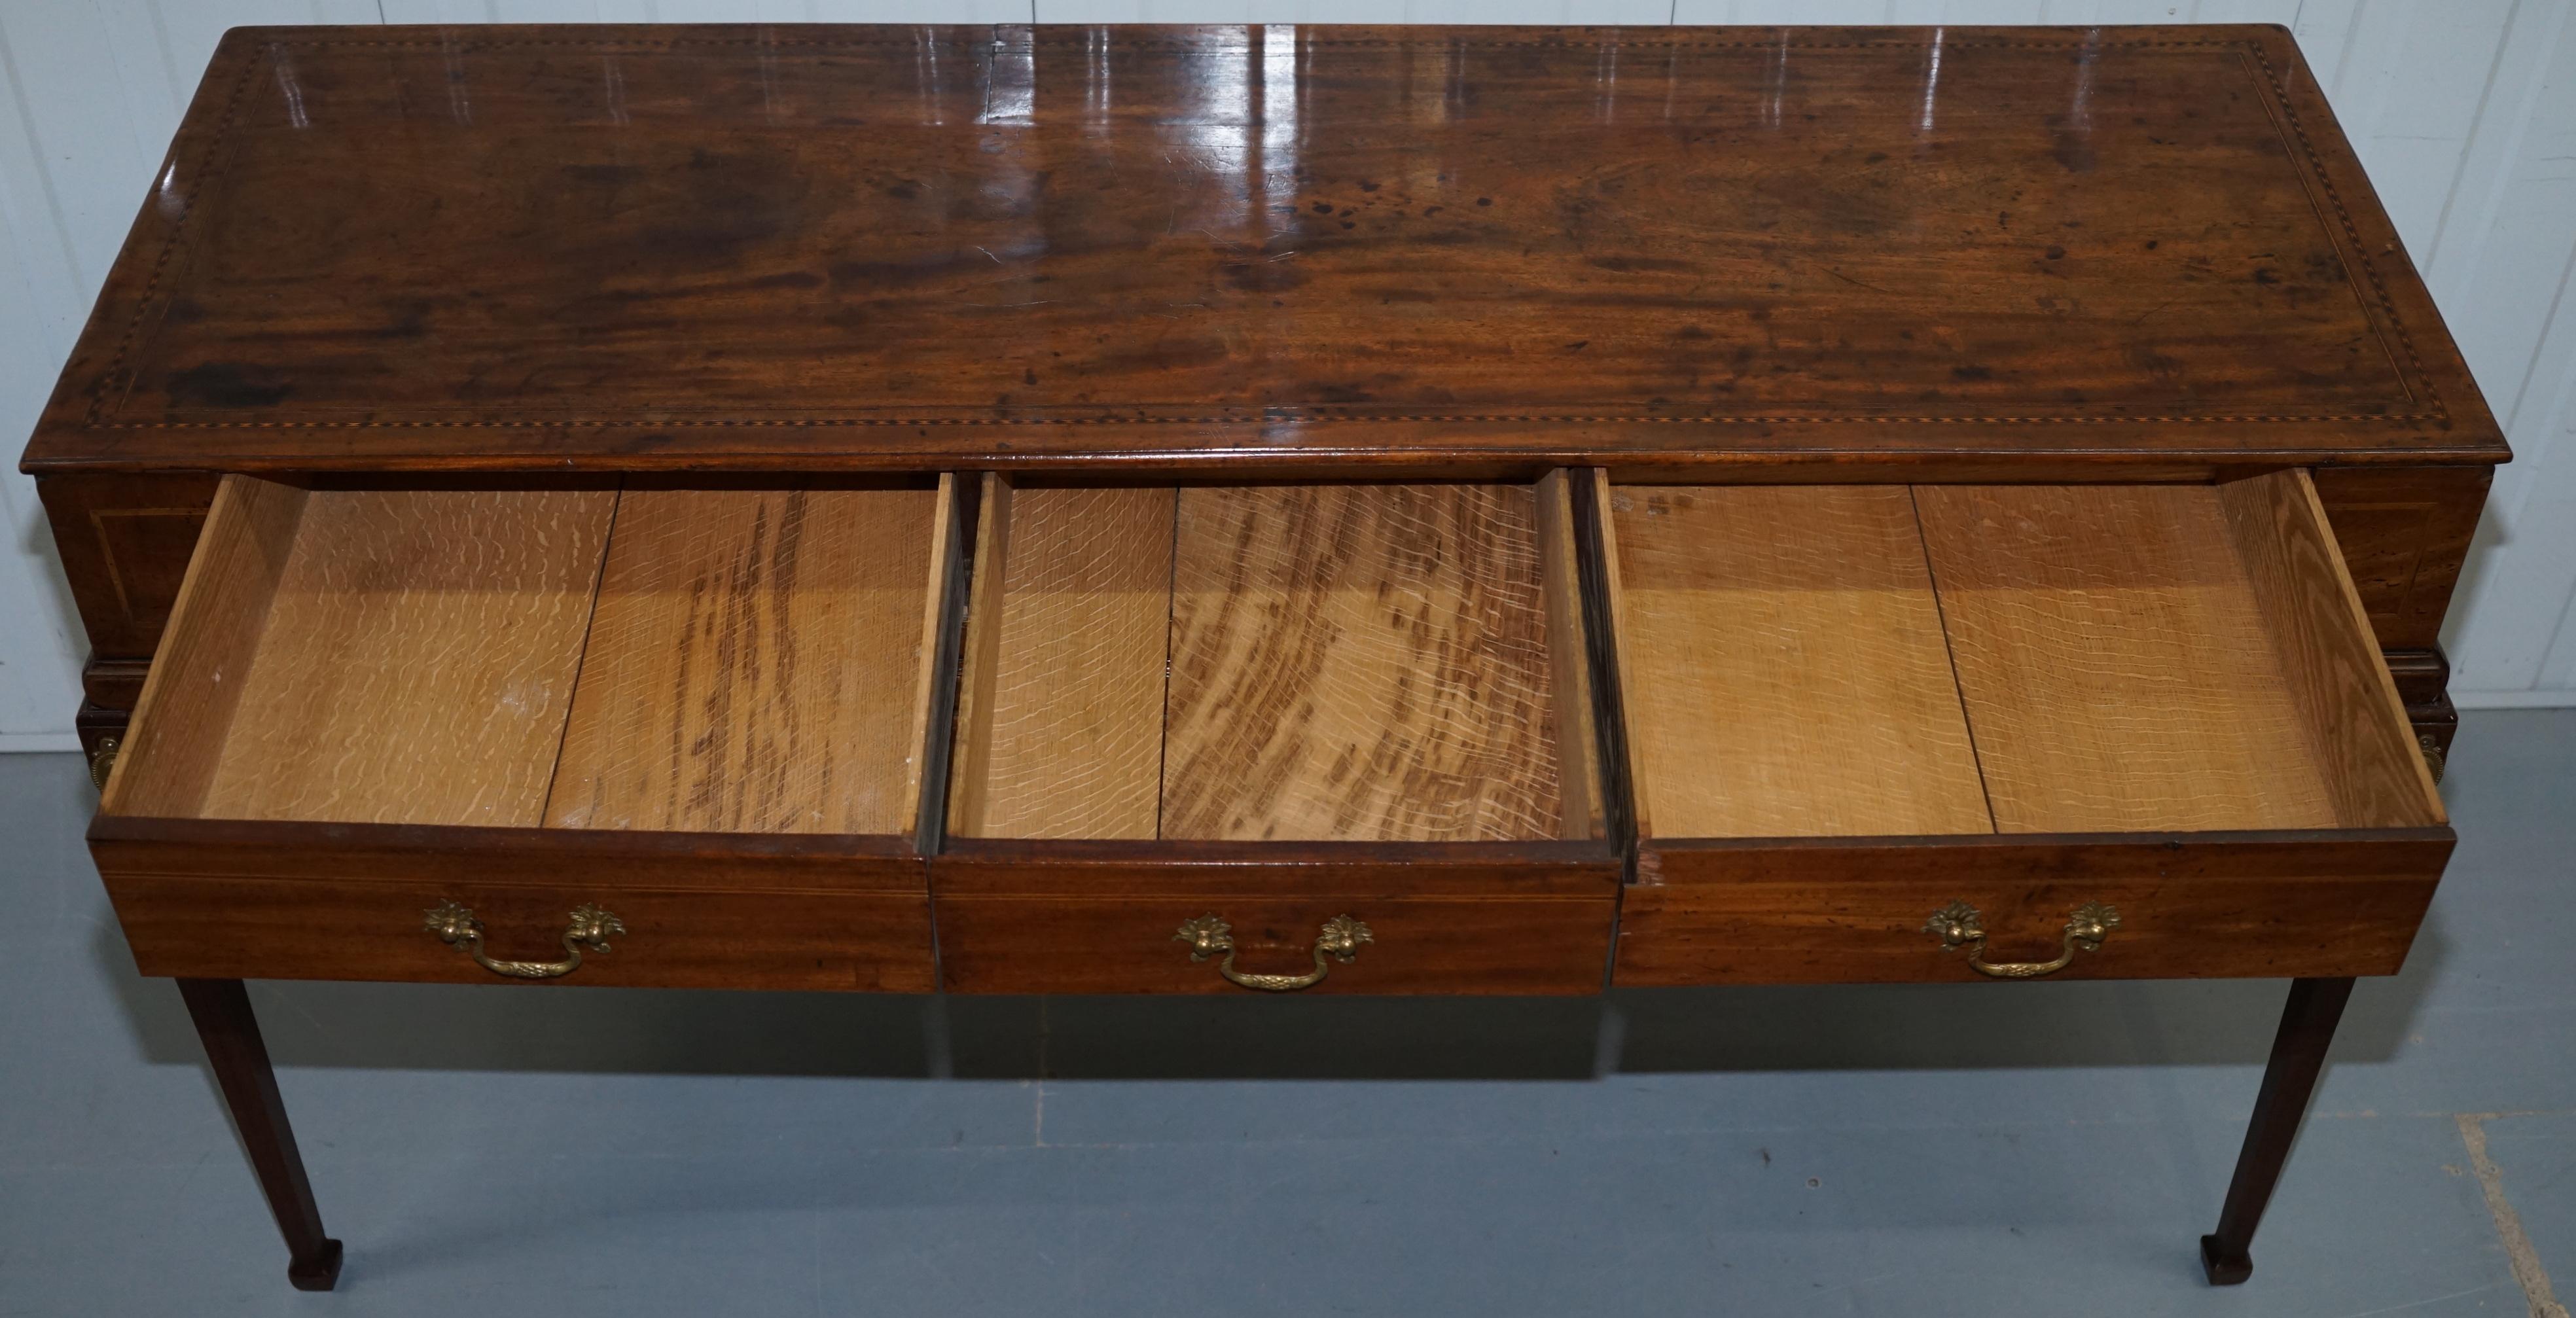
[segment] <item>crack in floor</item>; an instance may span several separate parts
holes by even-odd
[[[2503,1188],[2501,1169],[2488,1154],[2485,1121],[2506,1115],[2498,1113],[2460,1113],[2454,1118],[2470,1157],[2471,1169],[2479,1182],[2513,1276],[2525,1294],[2530,1318],[2570,1318],[2568,1309],[2555,1298],[2553,1285]]]

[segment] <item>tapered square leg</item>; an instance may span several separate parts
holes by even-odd
[[[2275,1187],[2309,1105],[2333,1035],[2352,991],[2353,978],[2294,979],[2255,1107],[2216,1232],[2201,1238],[2200,1249],[2205,1276],[2212,1286],[2245,1282],[2251,1275],[2250,1241]]]
[[[289,1249],[288,1281],[299,1290],[328,1291],[335,1287],[342,1264],[342,1242],[327,1237],[276,1086],[271,1063],[240,979],[182,979],[177,981],[243,1145]]]

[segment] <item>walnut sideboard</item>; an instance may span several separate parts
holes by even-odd
[[[178,979],[306,1288],[338,1276],[240,981],[253,977],[931,992],[1595,993],[1609,986],[2240,976],[2294,981],[2235,1180],[2201,1258],[2212,1282],[2236,1281],[2354,979],[2399,969],[2454,843],[2435,784],[2453,726],[2436,634],[2504,441],[2299,52],[2282,28],[1902,29],[619,27],[245,28],[225,37],[27,450],[92,647],[80,724],[104,788],[89,843],[141,971]]]

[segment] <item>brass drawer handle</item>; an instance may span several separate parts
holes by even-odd
[[[1241,972],[1235,968],[1236,949],[1228,922],[1213,914],[1184,921],[1174,939],[1191,945],[1191,961],[1195,963],[1221,953],[1223,958],[1217,969],[1224,979],[1241,987],[1276,992],[1300,990],[1324,981],[1329,971],[1328,957],[1346,964],[1354,961],[1359,945],[1374,941],[1369,926],[1346,915],[1338,915],[1325,922],[1312,948],[1313,970],[1303,975],[1264,974]]]
[[[482,947],[483,926],[470,909],[450,900],[426,911],[425,927],[444,942],[462,950],[479,965],[497,975],[525,979],[548,979],[566,976],[580,967],[584,948],[604,955],[612,950],[606,940],[611,935],[623,936],[627,930],[618,917],[594,904],[585,904],[572,911],[561,941],[568,958],[553,962],[498,960],[488,957]]]
[[[2115,907],[2092,901],[2079,906],[2064,927],[2060,956],[2045,962],[1991,962],[1983,959],[1985,935],[1978,909],[1968,903],[1955,901],[1935,913],[1921,931],[1939,935],[1943,952],[1968,947],[1970,968],[1991,977],[2013,979],[2035,978],[2051,974],[2070,964],[2078,950],[2097,951],[2110,932],[2120,927],[2121,919]]]

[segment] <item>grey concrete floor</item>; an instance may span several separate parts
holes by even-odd
[[[299,1295],[170,984],[137,978],[79,838],[93,801],[75,756],[0,758],[0,1313],[441,1315],[519,1308],[553,1315],[1084,1314],[2540,1314],[2550,1274],[2576,1288],[2576,711],[2469,716],[2446,791],[2463,841],[2404,974],[2359,986],[2319,1102],[2256,1246],[2253,1282],[2215,1293],[2199,1282],[2193,1244],[2214,1220],[2284,990],[2278,982],[2092,983],[1618,993],[1597,1001],[952,999],[281,983],[252,985],[327,1221],[349,1250],[339,1294]]]

